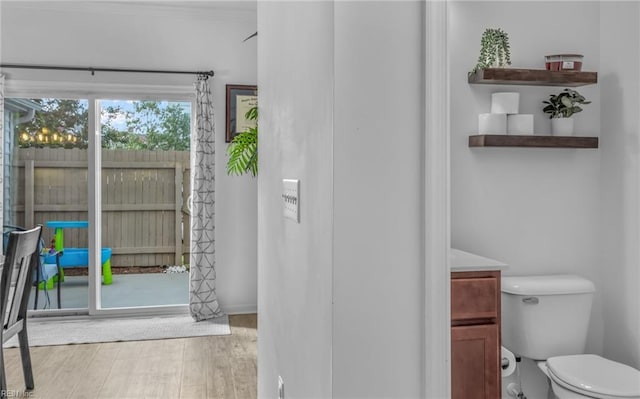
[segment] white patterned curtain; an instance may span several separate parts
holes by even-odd
[[[196,129],[195,136],[191,143],[191,196],[192,200],[191,213],[191,243],[190,266],[190,312],[193,318],[198,321],[218,317],[224,315],[219,306],[215,290],[216,275],[215,268],[215,135],[214,112],[213,104],[207,76],[199,76],[196,84]]]

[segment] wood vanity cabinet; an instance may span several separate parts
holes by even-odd
[[[451,361],[452,399],[458,399],[501,399],[500,330],[500,271],[475,271],[471,272],[451,272]]]

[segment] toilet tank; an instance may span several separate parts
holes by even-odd
[[[593,295],[595,288],[591,281],[576,275],[539,275],[537,276],[505,276],[501,278],[502,334],[502,345],[518,355],[537,360],[543,360],[549,357],[583,353],[585,348]]]

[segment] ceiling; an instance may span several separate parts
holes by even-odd
[[[44,8],[54,10],[70,10],[91,9],[95,10],[112,9],[118,8],[123,9],[140,8],[142,7],[155,10],[161,10],[193,12],[204,12],[208,14],[222,13],[255,14],[257,11],[257,0],[142,0],[26,0],[1,0],[0,5],[4,8],[36,8],[40,9]]]
[[[137,0],[133,1],[121,0],[113,0],[109,1],[100,1],[106,3],[137,3],[141,5],[146,5],[158,7],[170,7],[209,10],[220,10],[255,11],[257,7],[257,0],[235,0],[231,1],[211,0],[190,0],[186,1],[174,0]]]

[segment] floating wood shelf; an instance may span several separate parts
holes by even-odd
[[[468,76],[468,82],[471,84],[490,84],[513,85],[552,86],[576,87],[593,84],[597,83],[597,72],[557,71],[550,71],[542,69],[525,69],[503,68],[489,68],[482,69]]]
[[[556,148],[598,148],[598,137],[559,136],[527,135],[471,135],[469,138],[469,147],[533,147]]]

